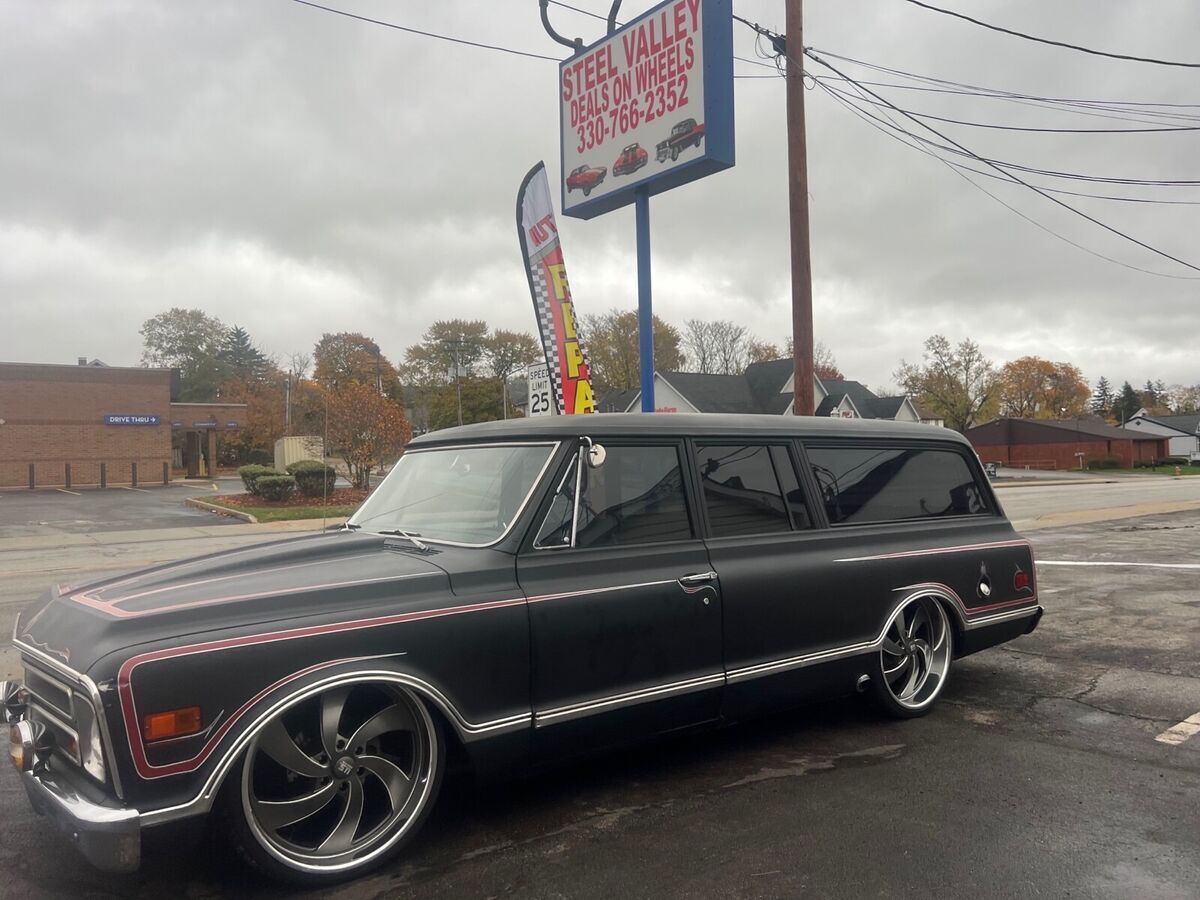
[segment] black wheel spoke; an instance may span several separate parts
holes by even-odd
[[[358,758],[358,764],[377,778],[382,782],[387,791],[392,810],[397,811],[401,809],[411,791],[412,782],[409,776],[397,765],[389,760],[375,756],[364,756]]]
[[[324,809],[338,793],[338,783],[330,782],[312,793],[297,798],[281,801],[252,800],[252,806],[262,825],[273,831],[309,818]]]
[[[346,787],[345,791],[346,801],[339,819],[329,836],[318,846],[317,851],[321,853],[343,853],[351,848],[361,819],[363,804],[363,787],[355,777],[343,783]]]
[[[396,703],[378,712],[360,726],[350,738],[348,746],[352,749],[358,748],[377,737],[388,732],[401,731],[412,732],[416,730],[416,725],[411,713],[405,705]]]
[[[327,774],[327,769],[302,751],[288,732],[281,719],[275,718],[265,727],[258,738],[258,748],[282,767],[305,777],[321,777]]]
[[[338,730],[345,703],[351,689],[350,687],[330,689],[321,695],[321,739],[325,752],[331,760],[335,758],[340,748],[337,745]]]

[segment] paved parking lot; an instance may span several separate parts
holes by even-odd
[[[73,534],[106,533],[134,530],[184,527],[222,523],[226,520],[187,506],[183,502],[187,496],[220,493],[239,493],[244,489],[239,478],[220,478],[215,480],[144,485],[139,487],[81,488],[76,490],[44,489],[33,491],[12,490],[0,491],[0,540],[31,534]]]
[[[751,723],[582,762],[504,785],[480,788],[463,781],[448,786],[430,823],[404,859],[374,877],[325,893],[334,897],[906,897],[913,896],[1182,898],[1200,895],[1200,738],[1179,725],[1200,710],[1200,509],[1089,523],[1102,504],[1076,494],[1074,501],[1031,493],[1052,488],[1020,488],[1002,495],[1012,518],[1030,523],[1046,616],[1037,633],[957,663],[940,706],[927,718],[904,722],[883,721],[859,698],[799,710]],[[63,838],[30,812],[11,769],[0,766],[0,895],[13,897],[282,895],[203,842],[191,846],[166,837],[147,841],[144,870],[128,879],[99,875],[73,856]],[[1113,490],[1108,514],[1137,513],[1145,503],[1179,502]],[[242,526],[212,534],[210,541],[260,540],[266,532]],[[1073,502],[1083,523],[1041,528]],[[0,553],[0,604],[15,600],[13,590]],[[147,543],[138,554],[171,552]]]

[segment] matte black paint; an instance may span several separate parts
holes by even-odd
[[[562,441],[555,461],[509,534],[491,548],[467,549],[433,544],[423,553],[406,541],[347,530],[204,556],[78,587],[54,589],[18,619],[16,638],[94,679],[100,686],[115,752],[127,803],[145,812],[190,801],[244,733],[271,704],[333,674],[363,670],[401,672],[433,687],[469,726],[524,716],[517,724],[478,734],[449,717],[475,764],[485,773],[706,722],[725,721],[816,696],[850,692],[867,656],[771,674],[563,721],[536,719],[561,707],[875,639],[906,585],[935,581],[953,590],[971,611],[1035,598],[1035,586],[1021,593],[1012,586],[1015,570],[1034,572],[1029,547],[1015,536],[966,441],[953,433],[924,426],[782,417],[606,415],[515,420],[451,429],[413,440],[413,447],[516,440]],[[697,538],[691,541],[623,548],[533,550],[531,540],[558,479],[584,432],[598,441],[620,438],[680,444]],[[936,443],[962,452],[997,514],[921,522],[829,528],[803,463],[803,441],[827,438]],[[790,441],[817,528],[796,533],[705,540],[688,438]],[[206,731],[199,736],[144,745],[144,760],[136,766],[140,722],[122,707],[122,669],[138,714],[200,704]],[[952,610],[961,655],[1028,631],[1032,617],[962,633],[960,612]],[[851,563],[849,558],[1004,543],[1009,545]],[[712,569],[720,578],[701,590],[685,590],[675,579]],[[994,590],[987,598],[977,592],[983,566]]]

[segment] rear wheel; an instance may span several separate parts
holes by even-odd
[[[305,885],[329,884],[355,877],[391,858],[418,830],[431,809],[440,784],[445,751],[437,725],[422,702],[407,690],[392,685],[368,682],[330,688],[284,709],[268,722],[251,743],[226,795],[226,812],[236,849],[251,865],[270,877]]]
[[[885,630],[881,647],[876,656],[871,685],[875,699],[886,713],[899,718],[910,718],[927,714],[943,690],[949,673],[953,652],[953,631],[943,606],[933,597],[919,597],[906,602],[893,614]]]

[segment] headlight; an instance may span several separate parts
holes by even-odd
[[[10,757],[15,767],[20,771],[31,771],[48,756],[51,746],[49,736],[43,727],[26,719],[10,725]]]

